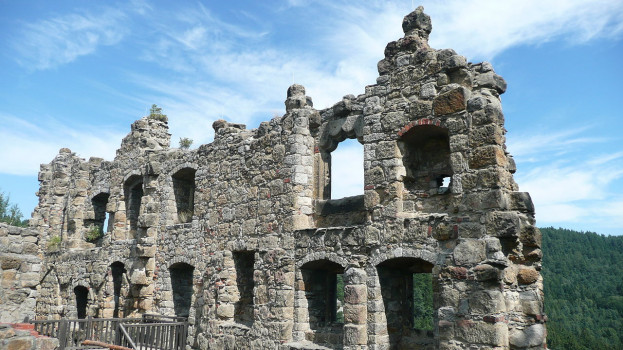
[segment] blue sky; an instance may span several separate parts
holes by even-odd
[[[28,216],[36,204],[38,164],[50,162],[61,147],[68,147],[85,159],[94,156],[112,159],[131,123],[147,113],[154,102],[168,115],[173,146],[182,136],[194,139],[194,147],[212,140],[212,121],[221,118],[255,127],[261,122],[283,113],[286,88],[294,82],[304,85],[317,108],[328,107],[348,94],[359,94],[377,78],[376,66],[387,42],[402,37],[401,18],[421,4],[432,18],[433,26],[430,43],[433,48],[452,48],[473,62],[489,61],[509,85],[502,98],[506,119],[508,149],[519,165],[515,178],[521,190],[530,192],[537,208],[537,225],[595,231],[604,234],[623,234],[623,118],[620,105],[623,101],[623,3],[619,0],[399,1],[239,1],[235,2],[213,1],[0,1],[0,188]],[[362,185],[353,179],[353,169],[361,169],[362,155],[358,147],[345,145],[337,149],[346,157],[334,170],[345,194],[362,192]]]

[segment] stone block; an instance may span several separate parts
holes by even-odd
[[[499,313],[506,312],[506,305],[504,297],[502,293],[498,290],[485,290],[479,292],[473,293],[470,297],[469,301],[470,311],[477,314],[494,314]]]
[[[14,337],[16,338],[9,339],[6,343],[6,350],[31,350],[33,346],[33,342],[34,338],[30,338]]]
[[[36,287],[39,283],[39,277],[40,279],[39,273],[34,272],[30,272],[28,273],[24,273],[20,275],[21,286],[25,288],[29,288]]]
[[[477,281],[494,281],[498,279],[501,272],[496,268],[488,264],[482,264],[477,266],[473,270],[474,273]]]
[[[367,307],[365,304],[361,305],[354,305],[348,304],[343,307],[344,317],[344,323],[361,324],[366,324],[367,318]]]
[[[467,97],[469,96],[469,92],[465,88],[461,87],[449,91],[439,95],[433,101],[433,107],[434,115],[439,116],[450,114],[458,112],[465,110],[466,106]]]
[[[517,275],[517,280],[522,284],[531,284],[537,281],[539,277],[539,272],[537,271],[532,267],[521,267]]]
[[[368,339],[367,334],[367,327],[364,325],[353,325],[349,324],[344,326],[344,345],[365,345]]]
[[[355,304],[365,303],[367,300],[367,287],[364,285],[346,285],[344,288],[344,300],[346,303]]]
[[[533,316],[539,315],[543,313],[542,307],[540,302],[536,300],[520,300],[521,308],[521,309],[525,314]]]
[[[17,274],[17,270],[5,270],[7,271],[2,271],[2,278],[0,281],[0,287],[5,288],[3,289],[8,289],[12,287],[16,281],[15,279]]]
[[[470,343],[477,343],[495,346],[507,346],[509,337],[508,332],[508,326],[504,323],[498,323],[492,324],[480,321],[462,320],[457,322],[457,335],[461,338]]]
[[[221,304],[217,306],[217,316],[222,319],[230,319],[234,317],[234,305],[232,304]]]
[[[11,338],[15,336],[15,332],[13,328],[7,325],[5,328],[4,325],[0,325],[0,339],[6,339]]]
[[[515,329],[511,330],[510,335],[510,343],[513,347],[522,349],[525,348],[541,346],[544,342],[547,333],[544,325],[540,324],[536,324],[523,329]]]
[[[3,256],[1,257],[0,258],[0,267],[2,270],[19,269],[21,264],[21,260],[15,257]]]
[[[506,156],[504,150],[498,145],[489,145],[474,149],[469,159],[469,165],[471,169],[479,169],[484,168],[490,166],[505,166],[507,162]]]
[[[472,239],[467,239],[462,241],[458,244],[454,250],[454,260],[457,265],[465,265],[474,264],[478,263],[482,261],[486,258],[485,245],[483,241]]]
[[[475,79],[475,83],[483,87],[492,88],[496,90],[500,94],[506,92],[507,85],[504,79],[500,76],[491,71],[482,74],[478,74]]]
[[[519,217],[516,213],[512,212],[492,212],[487,214],[487,220],[488,224],[487,229],[487,234],[494,237],[514,237],[518,236],[520,228],[520,221]]]
[[[37,350],[54,350],[59,348],[59,340],[56,338],[43,337],[39,337],[38,339],[37,337],[36,344]]]
[[[140,257],[150,257],[148,258],[154,257],[156,252],[157,248],[156,246],[151,246],[137,245],[136,250],[136,255]]]
[[[137,269],[132,272],[130,279],[131,283],[137,285],[145,285],[149,284],[146,274],[146,273],[144,269],[138,270],[140,269]]]

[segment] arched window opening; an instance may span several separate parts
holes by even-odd
[[[423,125],[414,127],[401,137],[398,143],[403,155],[403,164],[407,173],[404,178],[405,188],[414,192],[424,192],[430,194],[444,194],[450,191],[451,184],[450,180],[453,173],[450,162],[449,134],[447,129],[432,125]]]
[[[194,212],[195,174],[197,170],[190,168],[184,168],[175,173],[172,177],[173,179],[173,187],[176,204],[178,221],[180,223],[186,223],[191,222]]]
[[[137,175],[132,175],[126,182],[124,186],[124,191],[126,210],[126,216],[129,221],[130,227],[130,231],[135,232],[138,227],[138,220],[140,212],[141,202],[143,194],[143,180],[141,176]]]
[[[186,263],[175,263],[169,267],[171,284],[173,295],[174,311],[176,316],[183,317],[188,317],[190,313],[190,308],[192,304],[193,288],[193,277],[194,267]]]
[[[390,340],[390,349],[396,349],[409,348],[410,344],[425,344],[433,342],[433,333],[434,317],[432,269],[433,265],[420,259],[403,257],[386,260],[377,266],[378,273],[387,324],[387,330]]]
[[[254,282],[253,277],[254,271],[255,253],[252,251],[241,251],[239,252],[234,252],[233,256],[236,272],[236,282],[239,298],[234,305],[234,321],[249,326],[251,326],[254,320],[254,305],[253,301],[254,289]]]
[[[87,314],[88,296],[88,289],[83,286],[77,286],[74,288],[74,292],[76,300],[77,317],[80,319],[85,319]]]
[[[119,262],[113,262],[110,266],[113,282],[113,298],[114,304],[113,317],[118,318],[119,316],[122,302],[121,298],[123,282],[123,275],[127,272],[123,263]]]
[[[338,199],[353,196],[362,195],[364,186],[364,175],[363,156],[364,152],[363,145],[355,139],[346,139],[338,144],[337,148],[330,153],[330,185],[329,190],[331,199]]]
[[[325,346],[331,347],[340,346],[342,341],[344,317],[343,318],[344,290],[343,275],[344,269],[341,265],[327,260],[316,260],[304,264],[301,268],[306,300],[307,298],[307,310],[309,326],[311,332],[310,337],[314,343]]]

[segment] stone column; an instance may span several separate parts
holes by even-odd
[[[344,274],[344,330],[343,345],[345,350],[349,350],[360,349],[367,344],[368,340],[367,327],[367,308],[368,296],[366,283],[367,279],[367,275],[364,269],[353,267],[348,267]]]

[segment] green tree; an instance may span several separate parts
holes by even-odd
[[[605,236],[590,232],[579,232],[565,229],[541,228],[543,235],[543,273],[545,294],[545,310],[548,317],[548,346],[552,349],[623,349],[623,340],[618,330],[623,329],[623,236]]]
[[[17,204],[10,204],[10,196],[0,191],[0,222],[7,223],[14,226],[19,226],[24,227],[28,225],[28,220],[22,220],[23,215]]]
[[[180,137],[179,146],[182,149],[189,149],[193,142],[193,140],[189,138],[185,137],[181,138]]]
[[[156,104],[153,104],[150,110],[150,114],[147,118],[157,120],[161,121],[166,122],[168,121],[168,116],[162,113],[162,108],[157,106]]]

